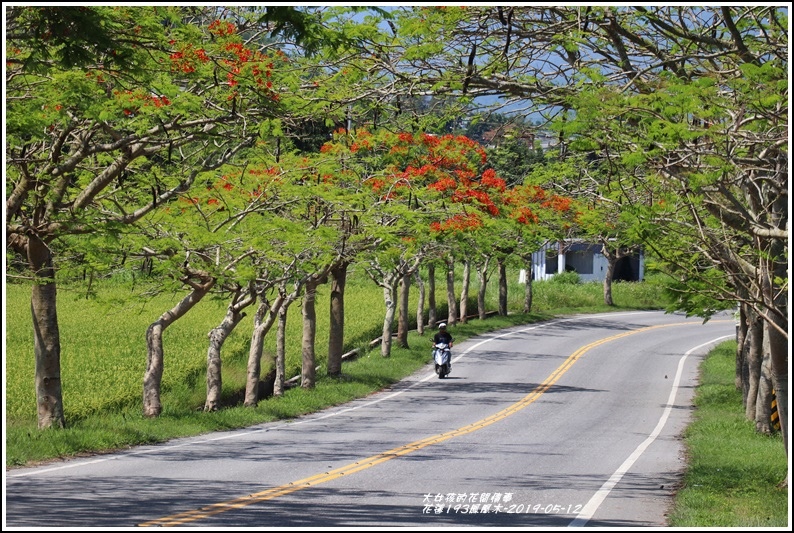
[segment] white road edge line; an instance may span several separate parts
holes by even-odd
[[[711,340],[693,348],[686,352],[679,361],[675,378],[666,406],[658,423],[652,432],[634,451],[601,487],[588,502],[574,520],[569,523],[567,527],[583,527],[592,517],[611,491],[642,454],[658,436],[661,432],[672,410],[679,385],[685,361],[690,354],[704,347],[715,343],[723,339],[732,337],[732,335],[726,335]]]

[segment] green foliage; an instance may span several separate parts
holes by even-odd
[[[346,40],[344,34],[336,34],[325,30],[321,24],[321,20],[311,7],[275,6],[264,6],[264,13],[259,16],[259,23],[271,23],[272,28],[271,37],[280,35],[290,41],[302,46],[308,54],[312,55],[318,52],[324,46],[336,47]]]
[[[549,281],[552,283],[559,284],[575,285],[581,283],[580,277],[578,273],[574,271],[567,271],[565,272],[557,273],[553,275]]]
[[[142,17],[132,9],[116,7],[75,8],[68,6],[17,6],[9,9],[7,17],[8,37],[15,42],[24,41],[30,52],[22,60],[24,69],[30,71],[44,71],[52,61],[65,69],[81,67],[102,61],[111,68],[133,72],[141,67],[135,50],[136,46],[150,46],[154,44],[148,36],[153,24],[159,24],[168,17],[165,9],[161,7],[161,21],[153,16]]]
[[[685,283],[678,280],[670,280],[665,290],[671,303],[668,307],[668,311],[684,311],[687,316],[697,316],[708,317],[721,310],[733,309],[736,305],[735,301],[725,299],[720,289],[726,282],[724,274],[716,269],[705,269],[699,275],[697,279],[690,279]]]
[[[210,269],[214,262],[198,260],[214,254],[216,274],[223,281],[245,283],[255,278],[264,259],[250,255],[250,247],[272,245],[257,239],[251,214],[267,211],[269,201],[256,186],[273,188],[272,183],[245,173],[250,150],[260,134],[279,140],[285,135],[282,120],[290,111],[279,111],[279,91],[295,81],[285,52],[265,41],[244,41],[244,32],[256,30],[253,15],[244,8],[221,11],[215,8],[74,6],[52,8],[14,7],[7,43],[12,52],[8,62],[7,198],[11,202],[6,225],[19,255],[25,257],[24,243],[31,226],[47,229],[56,266],[78,272],[106,272],[122,265],[131,254],[149,253],[157,257],[155,268],[180,276],[179,269],[189,267]],[[216,189],[230,183],[214,171],[236,169],[234,190]],[[333,240],[321,230],[319,238]]]
[[[486,148],[490,165],[510,186],[523,183],[525,177],[531,173],[534,167],[544,163],[545,159],[542,148],[538,147],[530,147],[525,139],[511,137],[503,143],[491,148]]]

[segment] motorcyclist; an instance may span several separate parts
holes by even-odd
[[[433,340],[434,348],[437,343],[447,343],[451,350],[454,340],[452,336],[447,330],[447,325],[445,322],[441,322],[438,326],[438,332],[434,335]],[[449,370],[451,373],[451,358],[450,356],[449,366]]]

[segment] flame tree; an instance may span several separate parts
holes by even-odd
[[[264,120],[285,115],[274,79],[286,56],[270,40],[274,26],[254,10],[213,7],[121,6],[61,7],[10,7],[6,19],[6,235],[13,268],[32,282],[31,311],[34,324],[38,421],[39,428],[65,426],[60,369],[60,339],[56,309],[56,271],[68,276],[67,266],[90,269],[116,257],[107,251],[109,242],[163,206],[172,203],[195,186],[198,174],[221,167],[255,144]],[[185,272],[188,283],[208,283],[203,273]]]

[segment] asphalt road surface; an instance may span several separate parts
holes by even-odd
[[[188,528],[355,528],[662,527],[684,467],[681,434],[692,413],[691,405],[700,360],[715,344],[735,336],[735,323],[728,314],[703,323],[701,319],[659,312],[622,312],[566,318],[499,331],[454,345],[452,375],[438,380],[430,365],[386,391],[306,417],[131,449],[122,452],[5,471],[4,529],[41,527],[118,529],[149,526]]]

